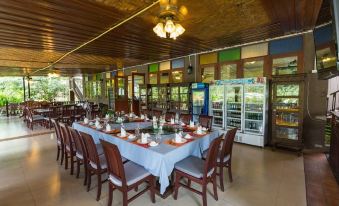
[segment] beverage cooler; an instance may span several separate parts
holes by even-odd
[[[222,128],[226,130],[234,128],[238,128],[238,131],[236,135],[235,141],[247,144],[263,147],[267,142],[267,133],[268,127],[267,123],[268,89],[266,78],[247,78],[243,79],[223,80],[214,81],[210,86],[210,111],[209,115],[214,116],[213,121],[213,128]]]
[[[193,121],[197,122],[199,117],[199,115],[208,115],[209,95],[209,85],[205,83],[192,83],[192,107],[191,112],[193,115]]]

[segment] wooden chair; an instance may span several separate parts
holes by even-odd
[[[73,116],[74,116],[74,105],[66,105],[62,107],[62,112],[61,121],[66,124],[71,125]]]
[[[210,131],[212,130],[212,126],[213,116],[203,115],[199,115],[199,123],[201,126],[206,128]]]
[[[44,118],[46,122],[46,127],[50,129],[52,129],[52,125],[54,126],[54,124],[52,124],[52,118],[53,119],[54,119],[58,120],[59,118],[58,108],[53,106],[49,108],[51,110],[48,113],[47,117]]]
[[[27,125],[32,131],[35,123],[36,124],[43,125],[44,121],[44,117],[40,115],[33,115],[32,109],[31,111],[28,107],[26,113],[27,111],[28,117]]]
[[[175,176],[175,180],[174,199],[177,200],[178,190],[180,186],[184,187],[202,196],[203,202],[203,206],[207,206],[207,195],[206,197],[207,189],[207,184],[212,181],[213,185],[214,196],[215,200],[218,200],[217,190],[216,175],[216,169],[217,171],[216,163],[216,159],[221,141],[222,134],[221,136],[212,141],[211,145],[209,149],[206,161],[194,156],[191,156],[175,164],[175,168],[174,172]],[[193,181],[201,185],[202,185],[202,192],[199,191],[191,187],[191,181]],[[179,183],[182,177],[187,178],[188,180],[188,184]]]
[[[58,123],[56,119],[51,119],[51,121],[55,129],[57,142],[57,158],[56,160],[58,161],[61,153],[61,165],[63,164],[64,158],[64,143],[60,129],[59,123]]]
[[[74,165],[75,161],[74,157],[76,156],[75,147],[73,139],[72,139],[69,131],[65,123],[59,122],[61,132],[64,142],[64,149],[65,165],[65,169],[68,169],[68,159],[70,159],[70,165],[71,169],[70,174],[73,175],[74,169]]]
[[[113,193],[114,189],[117,189],[123,193],[123,206],[126,206],[132,201],[150,189],[152,203],[155,203],[155,177],[142,167],[130,161],[124,164],[123,164],[121,155],[117,146],[106,141],[100,140],[101,144],[102,144],[107,161],[108,169],[109,193],[108,206],[111,206],[113,198]],[[138,186],[144,182],[148,182],[148,186],[143,190],[129,199],[128,198],[128,192],[133,189],[137,190]]]
[[[85,162],[87,162],[87,157],[85,157],[83,145],[82,145],[83,143],[80,138],[81,138],[79,134],[76,130],[71,127],[68,127],[68,131],[69,129],[71,139],[74,141],[75,150],[76,156],[75,154],[77,166],[76,173],[76,178],[79,178],[80,170],[80,166],[84,164],[85,165],[86,165]],[[85,179],[87,179],[87,168],[88,167],[84,166],[85,172]]]
[[[170,122],[172,118],[173,119],[174,119],[176,114],[173,112],[166,112],[165,117],[165,121]]]
[[[190,121],[192,120],[193,116],[192,114],[180,114],[180,117],[179,117],[184,124],[189,125]]]
[[[233,181],[232,174],[231,164],[232,156],[232,152],[234,140],[237,131],[237,127],[233,129],[228,131],[225,136],[223,140],[223,143],[218,155],[217,162],[217,166],[219,169],[219,173],[216,174],[219,175],[220,179],[220,187],[222,191],[224,191],[223,174],[224,176],[223,169],[224,167],[228,168],[228,172],[230,181],[231,183]],[[207,152],[206,150],[203,154],[203,158],[206,158],[207,156]]]
[[[152,115],[153,113],[153,116],[157,117],[159,119],[162,115],[162,111],[157,110],[153,110]]]
[[[91,135],[84,133],[80,133],[84,141],[88,156],[87,155],[88,160],[87,171],[87,179],[88,177],[87,186],[87,191],[89,191],[91,186],[91,178],[92,174],[97,176],[97,181],[98,185],[97,192],[96,200],[98,201],[100,200],[102,184],[102,180],[101,175],[107,172],[107,164],[106,159],[104,154],[99,154],[97,147]]]

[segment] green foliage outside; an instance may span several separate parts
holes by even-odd
[[[30,80],[31,100],[40,101],[65,101],[69,100],[69,78],[61,77],[56,78],[40,77],[32,77],[31,82]],[[4,106],[7,100],[10,103],[19,103],[24,101],[24,97],[23,82],[22,77],[0,77],[0,106]],[[26,98],[28,98],[28,91],[27,80],[26,83]]]
[[[22,77],[0,77],[0,106],[4,106],[6,102],[6,100],[9,102],[13,103],[17,103],[22,102],[24,97],[23,90],[23,81]]]

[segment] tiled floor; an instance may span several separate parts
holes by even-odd
[[[107,183],[104,184],[102,196],[99,202],[95,201],[96,187],[94,183],[91,191],[87,193],[83,184],[83,173],[80,179],[77,179],[73,176],[69,175],[69,170],[65,171],[55,160],[56,155],[55,140],[53,135],[43,135],[32,137],[0,142],[0,206],[15,205],[23,205],[27,206],[34,205],[41,205],[45,206],[52,205],[79,205],[83,206],[90,205],[106,205],[107,197]],[[225,181],[226,185],[225,193],[218,191],[219,197],[219,201],[215,201],[209,194],[208,201],[209,206],[281,206],[301,206],[306,205],[306,199],[304,169],[302,157],[298,157],[294,154],[278,152],[273,152],[269,149],[264,149],[243,145],[235,144],[234,149],[233,169],[234,175],[234,182],[230,184],[227,177]],[[151,204],[149,197],[147,193],[135,200],[129,205],[157,205],[162,206],[183,205],[187,206],[196,205],[201,205],[201,198],[181,187],[177,202],[171,196],[166,199],[156,198],[156,204]],[[115,190],[114,195],[114,206],[121,205],[121,193]]]
[[[16,117],[9,117],[11,118],[4,117],[0,117],[0,141],[17,138],[20,138],[34,135],[51,133],[54,130],[47,129],[38,125],[34,125],[33,131],[32,129],[27,128],[25,123],[23,122],[22,118]]]

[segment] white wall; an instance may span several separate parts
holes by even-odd
[[[330,79],[329,78],[328,85],[328,95],[327,93],[328,101],[328,110],[330,110],[332,105],[332,96],[330,94],[339,90],[339,77],[335,77]],[[339,95],[337,95],[336,104],[336,109],[338,109],[339,107]]]

